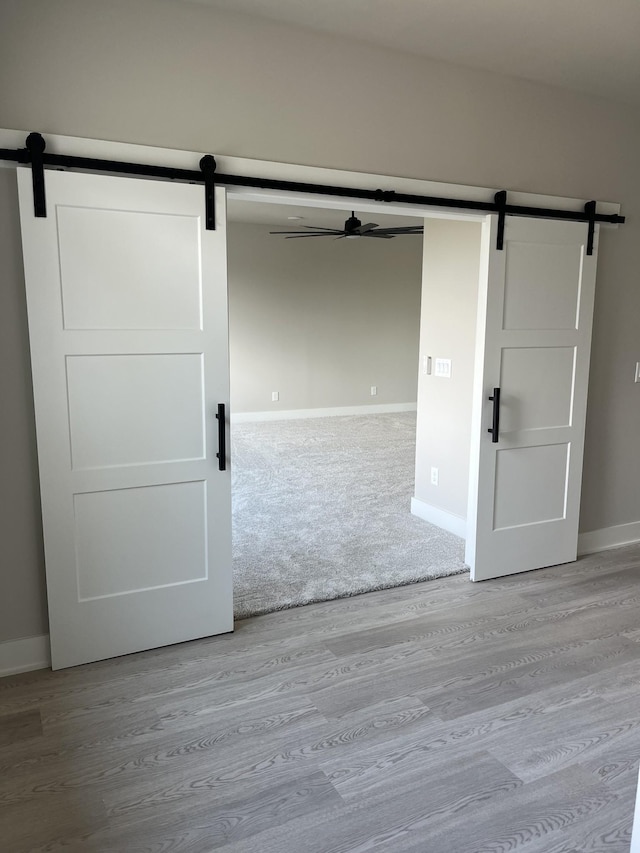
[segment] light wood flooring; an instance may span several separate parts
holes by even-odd
[[[640,547],[634,546],[584,558],[577,563],[476,585],[463,575],[240,621],[234,634],[62,671],[31,673],[0,680],[0,848],[2,852],[127,853],[359,853],[386,851],[393,853],[567,853],[628,852],[640,750]]]

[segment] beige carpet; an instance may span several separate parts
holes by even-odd
[[[414,488],[415,413],[390,414],[238,424],[232,426],[234,611],[237,618],[463,572],[464,541],[410,514],[410,501]]]

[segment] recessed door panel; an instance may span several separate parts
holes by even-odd
[[[206,500],[205,482],[181,483],[74,495],[75,541],[78,601],[145,591],[207,579]]]
[[[565,518],[567,475],[569,448],[567,444],[559,444],[512,449],[502,449],[497,452],[493,530],[497,530]]]
[[[581,248],[575,245],[512,241],[505,246],[506,281],[504,295],[504,315],[503,328],[516,330],[535,329],[576,329],[580,292],[581,266]]]
[[[200,238],[198,217],[167,214],[150,215],[145,212],[59,205],[57,209],[59,253],[64,329],[130,329],[198,329],[202,327],[201,297]]]
[[[571,421],[574,362],[575,347],[522,347],[518,348],[503,348],[500,385],[503,390],[501,397],[501,429],[504,433],[564,426],[569,426]]]
[[[203,356],[199,353],[183,354],[153,354],[68,356],[67,361],[67,374],[72,467],[77,470],[203,459],[205,454]]]

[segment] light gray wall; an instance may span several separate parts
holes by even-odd
[[[640,456],[637,452],[637,426],[640,421],[640,385],[633,385],[633,368],[640,355],[638,332],[640,297],[637,270],[640,235],[640,110],[569,92],[234,15],[219,13],[205,6],[165,0],[0,0],[0,124],[8,127],[369,172],[621,202],[629,223],[601,240],[587,434],[581,527],[583,531],[640,520]],[[42,568],[36,544],[40,534],[28,497],[20,534],[11,527],[0,545],[2,596],[0,600],[0,640],[46,630],[42,612]],[[35,461],[32,431],[13,426],[1,445],[10,444],[10,471],[19,473],[23,491],[32,496]],[[26,375],[24,315],[1,314],[0,333],[17,374]],[[2,239],[10,245],[0,258],[0,287],[21,288],[15,257],[17,234],[13,231]],[[29,425],[33,417],[20,380],[12,378],[3,406],[17,409],[12,418]],[[2,469],[1,506],[13,505],[17,485]],[[3,210],[15,194],[4,186]]]
[[[466,520],[469,474],[472,396],[474,368],[481,229],[481,223],[438,220],[427,220],[424,238],[417,425],[415,498],[429,505]],[[435,375],[435,357],[452,359],[451,378],[441,378]],[[430,483],[431,466],[438,468],[439,480],[437,487]],[[424,358],[431,356],[433,369],[430,375],[424,372]]]
[[[410,402],[416,401],[422,241],[420,236],[399,237],[389,241],[371,239],[349,240],[317,239],[289,240],[269,235],[267,226],[230,222],[228,229],[231,395],[232,410],[236,412],[266,411]],[[271,403],[271,391],[279,391],[279,402]],[[377,396],[370,396],[371,385],[377,386]]]
[[[0,169],[0,640],[40,634],[46,622],[46,607],[38,478],[35,448],[35,432],[26,318],[26,301],[23,280],[17,191],[15,170]]]

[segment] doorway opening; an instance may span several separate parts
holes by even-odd
[[[271,231],[342,227],[345,210],[230,198],[227,208],[230,325],[232,482],[235,616],[239,617],[463,572],[467,492],[480,223],[427,219],[428,240],[414,234],[387,240],[288,239]],[[362,215],[382,227],[423,226],[423,216],[374,211]],[[438,376],[425,365],[446,360],[453,365],[448,377]],[[441,491],[429,487],[429,473],[434,467],[441,476]],[[444,260],[449,252],[456,258],[448,271]],[[423,269],[423,255],[428,254],[429,277]],[[456,301],[464,300],[462,320]],[[451,431],[454,422],[465,426]]]

